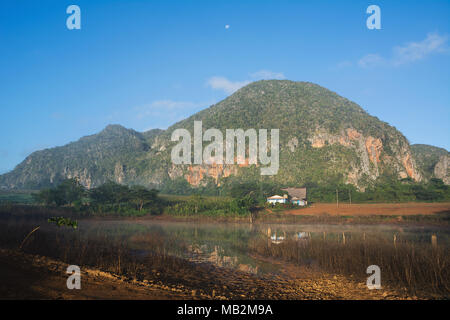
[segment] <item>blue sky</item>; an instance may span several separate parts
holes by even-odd
[[[398,128],[413,143],[426,143],[450,149],[450,89],[450,23],[448,19],[450,1],[279,1],[219,1],[110,1],[82,0],[35,1],[1,0],[0,17],[0,173],[10,170],[33,151],[74,141],[83,136],[101,131],[107,124],[116,123],[141,131],[153,128],[164,128],[224,98],[241,86],[251,81],[268,78],[315,82],[357,103],[370,113]],[[66,26],[66,7],[76,3],[81,9],[81,30],[68,30]],[[381,8],[381,30],[369,30],[366,26],[366,8],[373,3]]]

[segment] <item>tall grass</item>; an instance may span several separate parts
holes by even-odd
[[[131,246],[130,242],[114,235],[101,234],[86,236],[75,230],[68,228],[60,228],[34,219],[34,224],[29,221],[1,221],[0,226],[0,247],[16,250],[34,225],[41,225],[40,230],[32,234],[23,245],[22,250],[27,253],[45,256],[60,260],[66,263],[92,267],[122,275],[126,275],[135,278],[142,278],[146,271],[156,269],[160,270],[167,269],[179,270],[186,267],[188,262],[176,256],[175,250],[180,249],[180,244],[175,245],[160,238],[156,235],[150,235],[140,236],[139,240],[145,246],[145,250],[138,250]]]
[[[353,216],[349,215],[345,216],[325,214],[309,215],[295,215],[276,212],[269,213],[267,212],[260,212],[257,217],[257,222],[272,222],[281,223],[304,224],[382,224],[423,225],[433,225],[446,226],[450,225],[450,212],[446,212],[429,215],[355,215]]]
[[[450,254],[448,246],[440,246],[434,247],[430,244],[413,244],[406,242],[389,242],[385,239],[366,239],[354,238],[348,239],[344,242],[335,240],[311,239],[299,241],[289,240],[278,244],[274,244],[265,239],[258,238],[250,241],[249,245],[251,250],[264,256],[280,259],[302,265],[308,265],[336,274],[351,275],[360,280],[365,280],[368,276],[366,272],[368,266],[375,265],[380,266],[382,283],[388,284],[393,287],[407,290],[409,294],[420,295],[426,295],[450,297]]]
[[[232,298],[237,299],[248,293],[248,288],[243,286],[241,282],[229,280],[241,277],[257,279],[256,276],[248,275],[240,271],[217,267],[209,263],[194,263],[177,255],[177,250],[185,252],[188,247],[183,247],[183,243],[174,244],[171,239],[175,238],[174,242],[180,240],[172,235],[168,238],[158,232],[149,234],[145,233],[138,233],[130,237],[117,235],[107,235],[103,233],[90,233],[88,237],[78,230],[66,229],[59,229],[53,225],[42,225],[42,219],[33,221],[12,219],[5,220],[0,218],[0,247],[13,249],[17,249],[25,236],[38,224],[42,227],[31,236],[23,246],[23,252],[50,257],[63,262],[80,266],[81,270],[91,267],[140,281],[144,281],[164,287],[180,290],[187,294],[202,298],[214,296]],[[266,299],[274,294],[273,285],[260,288],[253,294],[253,298]]]
[[[182,243],[173,243],[179,239],[171,240],[157,233],[151,234],[140,234],[127,238],[116,235],[98,234],[83,235],[80,231],[67,228],[59,228],[53,225],[46,224],[42,219],[4,219],[0,218],[0,247],[14,250],[18,250],[21,243],[28,233],[37,225],[41,225],[40,229],[31,235],[23,245],[22,251],[29,254],[45,256],[70,264],[79,265],[83,270],[90,267],[140,281],[146,280],[166,286],[177,287],[183,286],[186,292],[194,290],[199,294],[211,294],[214,290],[218,295],[230,294],[224,286],[230,287],[226,278],[216,279],[218,272],[214,267],[208,264],[198,264],[189,261],[178,254],[187,250]]]

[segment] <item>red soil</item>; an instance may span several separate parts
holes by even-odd
[[[340,204],[337,207],[336,203],[316,203],[306,208],[295,209],[286,211],[286,214],[301,215],[318,215],[325,214],[341,216],[344,215],[354,216],[375,215],[428,215],[446,212],[450,212],[450,203],[417,203],[411,202],[409,203],[387,203],[365,204]]]

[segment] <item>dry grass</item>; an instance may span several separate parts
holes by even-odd
[[[331,273],[347,275],[360,280],[367,278],[366,270],[369,265],[378,265],[381,270],[382,283],[386,283],[395,288],[408,290],[408,294],[450,298],[450,261],[449,248],[444,246],[433,247],[429,244],[413,244],[405,242],[399,242],[395,245],[391,242],[380,239],[365,240],[357,238],[355,239],[347,239],[345,244],[341,241],[331,240],[311,239],[299,241],[291,240],[277,244],[273,244],[266,239],[255,240],[249,245],[253,251],[264,256],[280,259],[302,265],[307,265],[325,270]]]
[[[146,274],[155,270],[170,270],[174,272],[191,268],[191,263],[173,255],[174,246],[169,242],[165,242],[156,235],[147,235],[145,239],[141,239],[146,246],[146,250],[141,252],[131,247],[125,239],[112,235],[101,234],[87,237],[82,235],[79,231],[64,227],[60,228],[49,224],[43,219],[33,219],[28,220],[1,220],[0,225],[0,246],[9,249],[17,249],[27,235],[37,224],[41,226],[40,230],[32,234],[23,245],[22,250],[26,253],[50,257],[71,264],[95,267],[102,270],[142,280]]]

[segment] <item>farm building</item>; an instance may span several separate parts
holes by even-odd
[[[286,189],[281,189],[289,194],[291,203],[301,206],[306,206],[307,204],[307,189],[305,188],[284,188]]]
[[[297,205],[302,206],[306,206],[306,200],[301,199],[296,197],[295,197],[291,199],[291,203]]]

